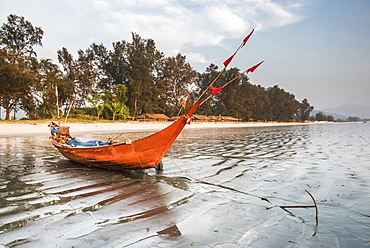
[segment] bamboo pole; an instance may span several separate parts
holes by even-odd
[[[252,34],[253,34],[254,30],[253,28],[249,35],[245,38],[236,50],[233,55],[228,58],[229,61],[229,59],[231,60],[227,63],[225,63],[226,61],[224,63],[225,66],[222,71],[220,71],[216,78],[212,81],[210,85],[203,91],[196,101],[196,102],[200,100],[203,95],[208,91],[208,87],[212,86],[217,80],[224,72],[229,64],[233,58],[238,52],[246,43]]]
[[[228,82],[222,86],[221,87],[223,88],[230,84],[231,83],[241,76],[241,75],[246,74],[249,72],[253,72],[258,66],[264,62],[265,61],[263,61],[258,64],[252,67],[241,73]],[[212,97],[212,95],[210,95],[199,105],[201,105],[208,100],[209,100],[210,97]],[[208,87],[210,87],[209,85]]]
[[[225,87],[232,82],[238,78],[243,74],[245,74],[243,73],[245,72],[241,73],[237,76],[235,77],[231,80],[222,86],[223,87]],[[212,94],[208,96],[200,105],[201,105],[212,97],[213,95]]]
[[[58,126],[60,126],[60,114],[59,103],[59,99],[58,88],[56,85],[55,87],[56,103],[57,110]]]
[[[226,66],[225,66],[222,71],[220,71],[218,75],[216,77],[207,87],[201,94],[196,101],[196,102],[200,100],[203,95],[207,92],[209,88],[208,87],[212,86],[223,73],[226,69]]]
[[[74,99],[72,99],[72,100],[69,107],[67,114],[65,118],[64,124],[66,124],[67,119],[69,115],[71,108],[73,104]]]

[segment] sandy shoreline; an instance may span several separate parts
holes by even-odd
[[[109,132],[129,132],[152,131],[160,130],[171,124],[170,122],[133,122],[121,123],[117,122],[113,123],[105,123],[97,122],[95,123],[67,123],[72,134],[94,133]],[[49,129],[46,123],[36,123],[0,123],[0,137],[2,137],[44,135],[49,135]],[[264,123],[260,122],[240,123],[232,123],[220,122],[216,123],[212,122],[193,122],[189,125],[185,125],[185,129],[198,129],[221,128],[231,128],[254,127],[282,126],[293,125],[303,125],[314,124],[312,123],[288,123],[268,122]]]
[[[164,170],[159,172],[154,169],[120,172],[89,167],[70,162],[48,143],[48,136],[44,133],[46,122],[37,125],[23,124],[24,128],[39,127],[43,134],[38,136],[32,136],[0,138],[0,156],[1,200],[0,247],[20,246],[41,247],[47,245],[51,247],[85,247],[89,244],[99,247],[189,247],[321,247],[367,247],[365,241],[369,240],[370,226],[369,210],[370,178],[369,170],[370,150],[369,124],[345,124],[272,127],[194,129],[185,131],[174,143],[164,160]],[[315,220],[315,209],[291,208],[289,213],[277,206],[294,206],[312,205],[313,201],[305,190],[313,194],[319,206],[318,224]],[[210,127],[257,125],[263,124],[241,123],[237,124],[219,123]],[[122,140],[127,137],[133,140],[144,135],[135,132],[123,134]],[[117,136],[106,134],[85,135],[105,140],[107,136]],[[209,123],[199,124],[193,123],[186,128],[199,128]],[[121,130],[125,127],[134,124],[117,125]],[[143,123],[141,128],[152,125]],[[260,198],[265,196],[271,203]],[[93,124],[72,125],[76,127]],[[198,183],[193,177],[204,181]],[[115,126],[108,123],[104,126]]]

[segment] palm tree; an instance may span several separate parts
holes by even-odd
[[[112,115],[113,122],[114,121],[115,121],[116,116],[122,116],[125,118],[129,115],[129,111],[127,106],[124,104],[120,102],[116,101],[111,101],[104,104],[104,105],[107,109],[111,111]]]

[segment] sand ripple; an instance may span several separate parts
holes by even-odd
[[[370,124],[336,124],[331,125],[193,130],[184,131],[163,160],[165,169],[161,174],[154,170],[119,172],[84,167],[64,159],[48,142],[46,137],[32,137],[0,138],[0,246],[9,247],[73,247],[286,247],[360,247],[369,245],[370,222],[369,201],[370,185]],[[293,209],[290,215],[276,205],[297,205],[312,204],[310,197],[305,193],[305,189],[313,193],[319,204],[319,226],[315,224],[314,209]],[[122,139],[133,139],[149,133],[127,133]],[[172,160],[188,174],[213,185],[198,182],[181,172]],[[260,200],[262,196],[267,197],[273,204]],[[101,134],[94,137],[105,139],[109,136]]]

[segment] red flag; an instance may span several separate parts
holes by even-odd
[[[254,72],[257,68],[257,67],[263,63],[265,61],[263,61],[254,66],[246,70],[245,73],[248,74],[248,72]]]
[[[188,96],[185,96],[187,97],[183,97],[185,98],[180,102],[181,106],[185,109],[186,107],[186,103]]]
[[[235,55],[234,53],[232,56],[231,56],[223,63],[226,68],[232,60]]]
[[[254,30],[253,28],[252,30],[248,36],[243,40],[243,46],[244,46],[251,36],[253,34]]]
[[[213,95],[215,95],[219,93],[219,91],[220,91],[225,87],[214,87],[210,86],[207,88],[211,89]]]

